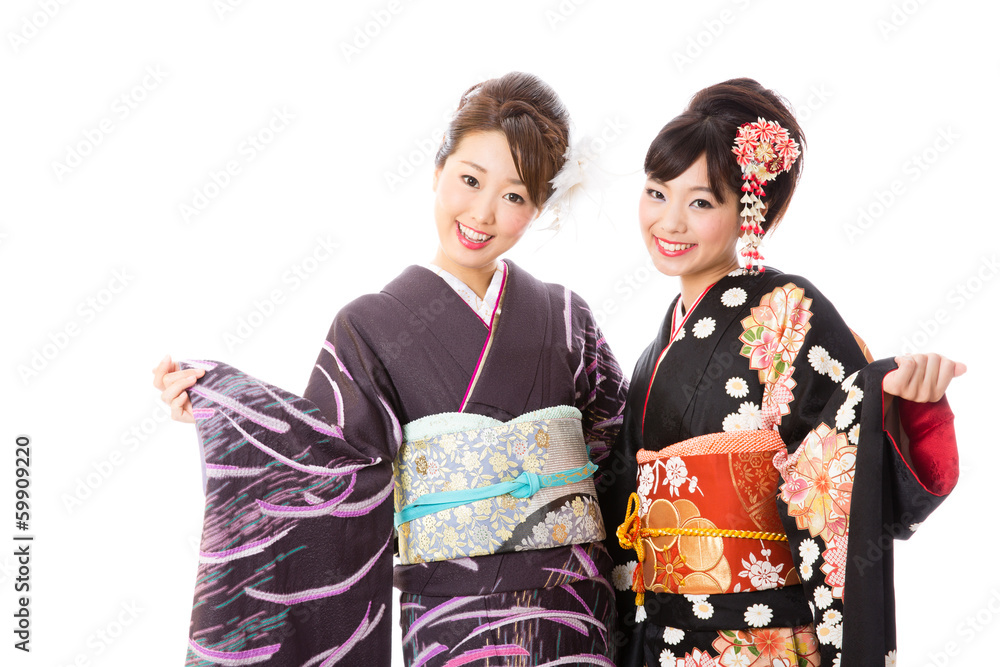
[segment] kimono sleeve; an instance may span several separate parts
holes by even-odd
[[[267,665],[338,664],[391,664],[392,458],[401,437],[387,377],[379,376],[377,361],[344,318],[338,317],[320,354],[305,397],[296,396],[223,364],[195,361],[208,371],[190,392],[207,468],[206,508],[187,664],[248,664],[265,660]]]
[[[623,421],[626,400],[628,396],[628,381],[586,303],[575,294],[571,294],[574,316],[573,327],[574,344],[571,349],[576,359],[574,380],[576,404],[583,414],[583,430],[591,461],[600,467],[594,478],[606,533],[605,546],[613,545],[619,552],[615,530],[621,518],[613,502],[615,493],[621,493],[621,485],[615,483],[621,472],[621,464],[629,467],[629,456],[620,456],[616,450]],[[612,630],[612,636],[608,640],[621,646],[625,640],[624,633],[632,634],[632,627],[621,624]],[[633,620],[636,607],[634,603],[624,607],[629,614],[629,621]],[[634,471],[630,479],[634,487]],[[625,620],[619,611],[619,621]],[[626,472],[625,489],[629,479]],[[634,453],[630,462],[634,467]],[[634,601],[634,594],[629,594],[629,598]],[[616,590],[616,597],[623,595]]]
[[[641,426],[642,398],[634,389],[625,404],[621,424],[616,441],[605,464],[605,471],[597,487],[607,530],[605,546],[614,564],[610,580],[615,591],[619,625],[612,639],[619,649],[618,664],[624,667],[642,667],[645,663],[643,650],[646,627],[644,606],[636,606],[636,595],[632,590],[632,580],[637,564],[634,551],[623,549],[615,532],[626,512],[629,497],[635,491],[638,468],[635,454],[642,446]],[[632,376],[632,387],[645,387],[649,380],[652,366],[651,359],[655,359],[654,348],[649,346],[638,361]]]
[[[591,460],[600,467],[595,479],[598,488],[610,462],[610,454],[615,443],[622,423],[624,407],[628,391],[628,383],[617,360],[585,302],[573,293],[574,311],[579,314],[578,321],[574,323],[574,334],[579,352],[579,360],[575,374],[575,386],[576,406],[583,414],[582,425]],[[605,527],[613,530],[609,523]]]
[[[787,324],[768,365],[762,413],[765,428],[776,427],[788,448],[774,459],[781,476],[778,505],[804,591],[812,611],[823,664],[881,664],[896,653],[892,559],[893,540],[908,537],[911,523],[919,523],[943,500],[944,494],[928,489],[909,466],[896,442],[885,432],[882,379],[896,367],[890,359],[869,364],[854,336],[829,302],[805,280],[781,275],[783,283],[770,294],[769,313],[783,313]],[[939,422],[932,430],[950,427]]]
[[[935,403],[916,403],[899,399],[899,416],[902,432],[899,436],[905,440],[906,455],[903,459],[922,486],[935,495],[949,494],[957,483],[959,468],[958,453],[954,425],[954,416],[945,396]]]

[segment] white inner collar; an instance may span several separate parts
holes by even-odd
[[[422,265],[442,278],[465,302],[488,327],[500,294],[500,290],[506,270],[506,265],[501,261],[494,273],[484,298],[480,298],[471,288],[455,276],[444,269],[432,263],[426,263]]]

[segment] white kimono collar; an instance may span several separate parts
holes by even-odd
[[[486,325],[490,327],[490,320],[500,295],[500,291],[506,269],[506,265],[500,260],[498,267],[494,273],[484,298],[480,299],[472,289],[452,274],[440,267],[431,263],[421,265],[439,276],[455,291]]]

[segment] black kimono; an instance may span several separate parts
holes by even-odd
[[[807,280],[768,269],[761,276],[731,274],[708,288],[684,314],[676,299],[660,331],[637,363],[613,468],[620,471],[608,496],[608,513],[627,520],[618,538],[608,535],[621,614],[630,629],[623,665],[688,665],[883,665],[895,660],[892,560],[893,539],[907,538],[954,486],[958,471],[951,412],[944,403],[923,407],[899,401],[910,442],[898,441],[883,429],[882,378],[896,366],[890,361],[870,362],[865,348],[826,299]],[[635,607],[639,590],[644,605]]]

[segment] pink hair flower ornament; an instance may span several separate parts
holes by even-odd
[[[780,172],[789,171],[800,154],[798,145],[785,128],[776,122],[759,118],[755,123],[745,123],[739,128],[732,151],[737,157],[744,182],[742,186],[743,195],[740,201],[744,206],[741,212],[741,238],[743,246],[739,253],[745,273],[758,273],[763,271],[763,258],[759,250],[763,228],[764,217],[763,213],[764,205],[761,198],[765,196],[764,187],[765,183],[774,179]],[[759,266],[759,270],[752,267],[755,263]]]

